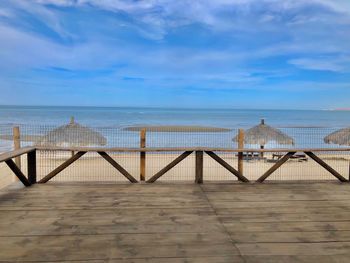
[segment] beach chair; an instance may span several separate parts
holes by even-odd
[[[299,153],[295,153],[294,155],[290,157],[291,160],[295,160],[299,162],[301,162],[308,161],[308,159],[306,155],[307,154]],[[284,154],[282,153],[272,153],[272,159],[267,160],[270,162],[276,162],[284,156]]]
[[[263,160],[267,159],[265,157],[261,157],[260,153],[256,152],[244,152],[243,155],[243,160],[249,161],[256,160]],[[236,154],[236,158],[237,157],[240,155]]]

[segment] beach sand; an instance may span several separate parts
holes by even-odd
[[[52,181],[77,181],[82,182],[86,181],[107,182],[127,182],[126,178],[96,153],[88,153],[80,159],[52,179]],[[337,180],[329,172],[308,157],[308,161],[301,162],[296,160],[290,160],[269,177],[269,180]],[[195,173],[195,156],[192,154],[161,177],[158,181],[194,181]],[[37,155],[37,171],[39,180],[71,156],[69,152],[39,152]],[[213,181],[236,180],[236,177],[229,172],[219,164],[208,156],[204,154],[204,181]],[[179,153],[147,153],[146,160],[146,180],[164,167],[179,155]],[[129,172],[134,177],[139,181],[139,153],[115,153],[110,155]],[[349,159],[350,155],[342,154],[318,154],[322,159],[346,178],[349,178]],[[258,178],[274,164],[263,160],[244,160],[244,174],[249,180],[253,181]],[[14,181],[12,173],[5,163],[0,163],[0,188],[10,184]],[[218,154],[223,159],[237,169],[237,158],[234,153]],[[26,175],[26,156],[22,156],[22,170]],[[267,160],[272,156],[266,155]]]

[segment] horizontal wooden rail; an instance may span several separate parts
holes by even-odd
[[[294,152],[345,152],[350,151],[350,148],[294,148],[287,148],[265,149],[260,149],[246,148],[242,149],[222,148],[200,147],[183,147],[161,148],[155,148],[151,147],[143,148],[135,148],[113,147],[44,147],[40,146],[35,148],[38,150],[49,151],[74,151],[97,152],[133,152],[137,153],[142,152],[185,152],[189,151],[193,152],[197,151],[210,152],[227,152],[238,153],[243,152],[269,153],[276,152],[285,153],[293,151]]]
[[[7,152],[0,154],[0,163],[14,158],[22,155],[27,154],[36,150],[36,148],[34,147],[23,147],[23,148],[16,150],[8,152]]]

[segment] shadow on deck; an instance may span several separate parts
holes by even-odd
[[[48,183],[17,190],[5,190],[0,193],[0,261],[35,261],[50,262],[54,261],[109,262],[171,262],[221,262],[350,262],[350,186],[345,183],[324,183],[244,184],[208,183],[203,185],[191,184],[75,184]]]

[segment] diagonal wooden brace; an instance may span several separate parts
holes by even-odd
[[[296,152],[289,152],[280,159],[267,171],[259,178],[258,177],[257,182],[262,182],[267,178],[280,167],[292,157]]]
[[[305,152],[305,154],[306,154],[315,161],[329,172],[334,176],[340,181],[342,182],[346,182],[347,180],[335,170],[321,159],[313,153],[311,152]]]
[[[238,178],[240,181],[245,182],[249,182],[249,180],[245,177],[238,171],[235,169],[225,161],[213,152],[211,151],[206,151],[207,154],[216,161],[220,164],[226,169]]]
[[[81,157],[87,152],[81,151],[79,151],[74,155],[59,166],[43,178],[37,183],[45,183],[51,179],[59,173],[65,169]]]
[[[109,163],[115,168],[131,182],[133,183],[137,183],[138,181],[130,174],[119,164],[111,157],[105,152],[98,152],[99,156],[100,155]]]
[[[12,159],[10,159],[5,161],[8,166],[12,171],[25,186],[30,186],[31,184],[22,172],[14,162]]]
[[[163,175],[179,163],[187,157],[193,152],[191,151],[186,151],[179,156],[166,166],[158,172],[148,180],[147,179],[147,183],[152,183],[154,182]]]

